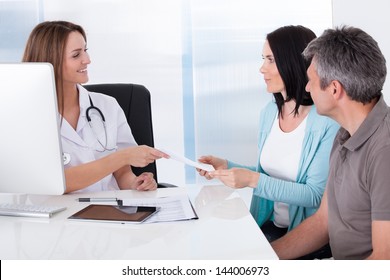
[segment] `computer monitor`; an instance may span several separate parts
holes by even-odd
[[[65,190],[65,181],[59,124],[60,120],[58,112],[54,73],[52,65],[47,63],[26,63],[4,64],[0,63],[0,193],[18,193],[33,194],[56,195],[63,194]]]

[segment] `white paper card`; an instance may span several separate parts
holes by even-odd
[[[168,150],[160,148],[155,148],[169,155],[171,160],[172,159],[194,167],[197,168],[207,171],[213,171],[215,170],[212,165],[202,163],[191,160]]]

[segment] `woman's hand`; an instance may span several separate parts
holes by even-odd
[[[227,169],[228,165],[227,164],[227,160],[216,157],[209,155],[207,156],[203,156],[198,159],[199,162],[212,165],[216,171],[217,170]],[[210,178],[208,171],[196,168],[200,176],[204,176],[205,178],[209,180],[213,178],[211,176]]]
[[[148,172],[144,172],[135,178],[130,188],[135,190],[142,191],[149,191],[156,190],[157,188],[157,183],[154,178],[152,173]]]
[[[230,169],[225,169],[208,172],[210,178],[216,178],[220,180],[225,185],[230,187],[239,189],[240,188],[249,187],[256,188],[261,174],[247,169],[241,168],[232,168]]]

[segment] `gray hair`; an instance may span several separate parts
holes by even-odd
[[[382,95],[381,91],[386,78],[386,61],[377,43],[372,37],[362,30],[354,27],[343,26],[339,28],[325,30],[321,36],[309,43],[303,53],[305,59],[314,59],[317,73],[320,79],[320,88],[324,89],[329,86],[332,80],[337,80],[342,84],[349,97],[353,100],[365,104]]]

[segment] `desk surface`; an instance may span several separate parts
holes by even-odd
[[[204,186],[190,185],[186,187],[160,189],[152,192],[120,191],[89,193],[89,197],[148,198],[187,194],[192,202],[199,218],[198,220],[145,224],[117,224],[93,222],[78,222],[67,220],[69,216],[87,205],[77,201],[77,197],[85,197],[86,194],[71,194],[60,196],[19,195],[11,198],[4,194],[0,194],[0,202],[23,202],[31,204],[49,204],[66,206],[67,210],[57,214],[49,219],[0,216],[0,259],[90,259],[94,260],[105,259],[150,259],[171,260],[176,259],[185,260],[260,259],[278,259],[275,253],[248,211],[247,206],[235,190],[222,186]]]

